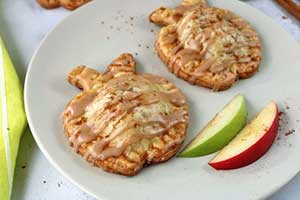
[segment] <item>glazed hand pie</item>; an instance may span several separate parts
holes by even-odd
[[[149,18],[151,22],[160,25],[164,25],[158,35],[155,46],[158,54],[161,59],[173,74],[191,83],[210,88],[217,91],[226,89],[233,85],[239,78],[248,78],[257,72],[261,61],[261,44],[258,35],[248,22],[232,12],[224,9],[213,7],[209,7],[202,2],[197,1],[193,1],[188,4],[184,4],[172,9],[168,8],[160,8],[150,14]]]
[[[146,165],[154,163],[158,163],[166,161],[176,154],[186,137],[186,131],[189,119],[186,99],[182,92],[171,83],[165,79],[159,76],[150,74],[137,74],[135,70],[136,64],[131,54],[122,54],[110,64],[104,73],[100,73],[93,69],[83,66],[76,67],[68,76],[68,81],[73,85],[83,90],[80,94],[73,98],[67,105],[63,113],[63,126],[69,142],[72,148],[81,155],[89,162],[96,166],[110,172],[131,176],[136,174]]]
[[[92,0],[37,0],[38,3],[44,8],[48,9],[57,8],[61,6],[62,6],[67,9],[72,10],[73,10]]]

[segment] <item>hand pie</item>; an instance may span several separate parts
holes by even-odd
[[[153,12],[149,17],[150,21],[159,25],[164,25],[158,35],[155,47],[159,56],[173,74],[189,82],[218,91],[227,89],[239,78],[248,78],[257,72],[261,61],[261,44],[258,35],[248,22],[230,11],[224,9],[213,7],[209,7],[202,2],[196,1],[186,5],[184,2],[179,7],[171,9],[169,8],[161,8]]]
[[[72,148],[81,155],[89,162],[96,166],[110,172],[130,176],[137,174],[145,165],[149,165],[153,163],[158,163],[166,161],[176,154],[180,147],[186,137],[186,131],[189,119],[186,99],[182,92],[171,83],[162,77],[156,75],[146,74],[137,74],[135,70],[136,64],[131,54],[122,54],[110,64],[104,73],[100,73],[93,69],[83,66],[76,67],[68,76],[68,81],[73,85],[83,90],[83,91],[68,103],[63,113],[63,127]]]
[[[92,0],[37,0],[38,3],[43,7],[47,9],[51,9],[56,8],[62,6],[67,9],[72,10],[76,9],[77,8],[90,1]]]

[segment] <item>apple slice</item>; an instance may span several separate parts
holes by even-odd
[[[223,110],[216,115],[201,131],[196,138],[191,141],[191,142],[178,157],[195,157],[209,154],[215,152],[219,150],[229,143],[232,139],[244,126],[246,122],[247,114],[247,110],[245,100],[242,95],[238,95],[227,105],[223,109]]]
[[[277,131],[279,122],[279,118],[278,107],[274,102],[270,102],[252,121],[252,122],[245,127],[228,145],[221,150],[213,160],[209,162],[209,165],[218,170],[223,170],[234,169],[242,167],[251,164],[257,160],[266,153],[273,143],[276,136]]]

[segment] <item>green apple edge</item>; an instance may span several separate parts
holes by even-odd
[[[8,132],[9,136],[8,141],[5,141],[2,131],[3,126],[6,127],[2,123],[2,113],[3,111],[1,103],[4,100],[0,96],[0,168],[0,200],[6,200],[10,199],[11,190],[12,182],[8,181],[13,179],[14,171],[19,145],[20,140],[23,133],[27,126],[26,116],[25,114],[23,102],[23,87],[14,68],[4,44],[0,36],[0,48],[2,48],[1,55],[3,59],[3,66],[6,95],[4,98],[6,98],[6,103],[8,127]],[[5,143],[9,142],[10,158],[6,158],[6,152]],[[11,165],[11,170],[7,167]],[[9,169],[11,172],[11,174],[8,173]],[[10,165],[7,163],[10,162]]]
[[[207,155],[215,152],[221,149],[229,143],[239,132],[245,125],[247,120],[247,109],[245,100],[242,95],[237,95],[234,99],[223,108],[199,133],[185,148],[177,157],[195,157]]]

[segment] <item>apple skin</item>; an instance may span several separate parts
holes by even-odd
[[[270,148],[272,145],[276,137],[278,129],[279,123],[279,114],[277,105],[275,103],[276,107],[276,112],[275,117],[270,127],[262,137],[255,143],[247,149],[239,154],[226,160],[225,160],[218,162],[209,162],[208,164],[212,167],[218,170],[227,170],[240,168],[250,164],[254,162],[264,155]]]
[[[221,149],[226,145],[238,134],[241,129],[245,126],[247,118],[247,109],[246,102],[243,96],[239,95],[237,97],[242,98],[239,110],[236,116],[226,125],[213,136],[206,141],[200,145],[194,148],[189,150],[185,149],[177,156],[179,157],[195,157],[204,156],[215,152]],[[209,122],[210,123],[205,126],[207,126],[211,123]],[[214,120],[213,118],[211,121]]]
[[[11,193],[11,185],[8,180],[13,179],[14,171],[19,147],[19,143],[22,135],[27,126],[26,117],[24,109],[23,100],[23,87],[20,81],[6,49],[0,36],[0,56],[2,57],[5,86],[6,90],[4,98],[6,98],[6,103],[8,127],[8,141],[6,141],[2,132],[2,128],[7,125],[2,124],[2,119],[3,111],[2,104],[3,98],[0,94],[0,158],[0,200],[9,200]],[[10,149],[10,157],[7,158],[6,153],[6,146],[8,142]],[[8,168],[8,160],[11,164],[11,169]],[[12,172],[9,175],[9,170]]]

